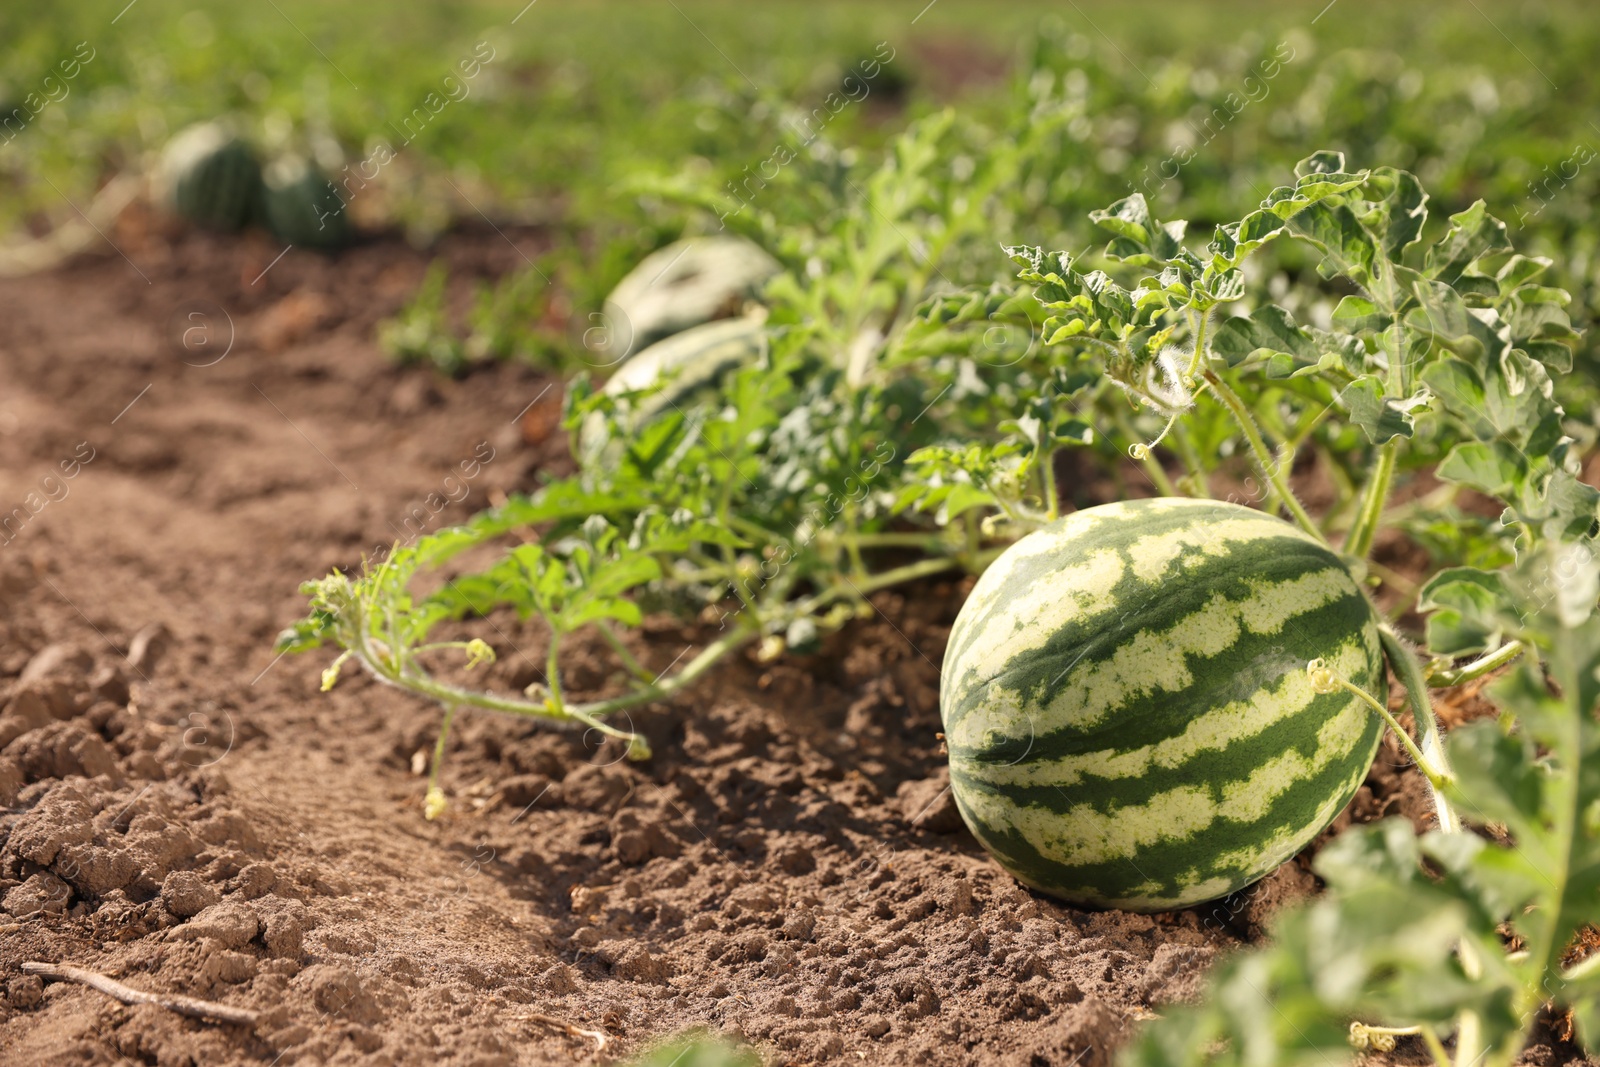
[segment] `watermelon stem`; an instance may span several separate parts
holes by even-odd
[[[1450,1067],[1449,1056],[1437,1034],[1431,1027],[1424,1024],[1401,1027],[1388,1027],[1352,1022],[1349,1029],[1350,1044],[1358,1050],[1391,1051],[1395,1048],[1397,1038],[1403,1036],[1420,1036],[1426,1045],[1435,1064],[1439,1067]]]
[[[1417,729],[1421,739],[1420,749],[1424,758],[1419,764],[1426,775],[1431,766],[1444,781],[1454,783],[1454,776],[1444,748],[1442,735],[1428,695],[1429,685],[1425,671],[1412,649],[1389,624],[1380,624],[1379,629],[1380,640],[1392,667],[1406,688]],[[1460,832],[1462,828],[1461,820],[1449,803],[1440,785],[1428,775],[1441,831]]]
[[[1448,688],[1458,686],[1483,676],[1517,659],[1526,650],[1520,640],[1511,640],[1496,650],[1458,668],[1432,667],[1427,668],[1427,682],[1431,688]]]
[[[621,662],[625,670],[635,678],[648,684],[654,681],[654,676],[645,668],[639,662],[627,648],[612,628],[603,620],[594,620],[596,628]]]
[[[1400,437],[1395,437],[1380,447],[1376,466],[1363,492],[1355,521],[1346,539],[1344,550],[1347,555],[1363,560],[1369,555],[1386,505],[1395,469]]]
[[[1055,448],[1046,449],[1042,471],[1045,490],[1047,521],[1053,521],[1059,516],[1059,509],[1058,488],[1056,484],[1054,458]]]
[[[1190,472],[1187,478],[1180,480],[1186,483],[1186,488],[1189,495],[1203,499],[1209,499],[1211,495],[1205,468],[1200,459],[1199,454],[1184,424],[1180,423],[1174,427],[1173,437],[1176,450]]]
[[[1286,508],[1299,526],[1319,542],[1326,545],[1327,541],[1322,531],[1310,517],[1288,485],[1282,469],[1269,451],[1253,418],[1241,399],[1215,372],[1208,369],[1204,373],[1205,380],[1212,386],[1214,392],[1232,412],[1239,423],[1250,445],[1262,474],[1273,488],[1276,502]]]
[[[1307,669],[1316,692],[1326,694],[1343,690],[1355,695],[1381,716],[1396,736],[1398,741],[1431,784],[1441,829],[1452,833],[1460,829],[1459,820],[1443,798],[1443,790],[1455,782],[1447,767],[1441,769],[1417,744],[1401,726],[1386,706],[1318,658],[1308,662]],[[1405,682],[1405,673],[1397,667],[1397,672]],[[1426,717],[1431,718],[1431,709],[1426,709]],[[1422,718],[1419,714],[1419,730],[1426,730],[1420,724]]]
[[[440,772],[450,731],[458,706],[454,704],[446,704],[445,712],[432,754],[428,781],[424,804],[425,819],[431,821],[443,813],[446,806],[446,800],[443,792],[439,785]]]
[[[1206,333],[1211,313],[1210,309],[1198,315],[1199,321],[1195,331],[1195,344],[1189,365],[1183,376],[1184,382],[1192,387],[1205,354]]]

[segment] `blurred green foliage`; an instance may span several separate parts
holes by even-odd
[[[1585,326],[1600,270],[1589,206],[1600,191],[1593,57],[1600,48],[1600,24],[1581,0],[1386,3],[1343,0],[1325,10],[1244,0],[1181,6],[1152,1],[993,5],[972,1],[737,5],[701,0],[664,5],[417,2],[381,11],[292,0],[263,5],[88,2],[0,10],[0,203],[0,231],[43,230],[70,217],[111,174],[144,168],[177,129],[223,113],[240,119],[267,151],[308,151],[346,187],[358,222],[400,226],[423,241],[457,218],[557,226],[563,259],[563,310],[580,321],[633,261],[681,232],[688,216],[635,193],[640,179],[690,175],[701,187],[747,182],[783,146],[844,153],[879,147],[910,120],[957,100],[964,119],[996,127],[1067,101],[1081,112],[1061,131],[1055,166],[1022,177],[1027,240],[1065,249],[1086,244],[1085,212],[1135,190],[1159,213],[1207,227],[1261,198],[1288,166],[1319,147],[1415,172],[1433,193],[1438,217],[1483,198],[1511,227],[1520,247],[1558,262],[1550,281],[1575,293],[1574,322]],[[470,359],[511,352],[549,360],[575,339],[559,328],[518,340],[481,323],[458,326]],[[524,314],[523,287],[486,298]],[[994,276],[1006,268],[998,246],[1024,234],[994,233]],[[893,55],[863,86],[863,60]]]

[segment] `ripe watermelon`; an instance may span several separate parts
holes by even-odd
[[[251,148],[220,123],[210,121],[186,128],[170,142],[163,154],[158,182],[171,209],[179,216],[198,225],[221,231],[237,231],[249,222],[257,212],[261,196],[262,177],[260,164]]]
[[[1381,720],[1350,693],[1315,694],[1305,665],[1318,657],[1381,701],[1388,682],[1372,606],[1335,553],[1291,525],[1252,509],[1206,500],[1163,498],[1105,505],[1070,515],[1016,542],[981,576],[955,622],[942,668],[941,705],[955,801],[973,834],[1019,881],[1073,903],[1149,912],[1182,907],[1230,894],[1261,877],[1298,852],[1341,811],[1364,780],[1383,731]]]

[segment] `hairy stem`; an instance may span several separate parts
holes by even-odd
[[[791,615],[797,617],[814,614],[832,602],[854,596],[865,598],[866,594],[894,585],[954,569],[963,562],[955,558],[946,557],[919,561],[880,573],[862,582],[852,582],[824,591],[797,603]]]
[[[1186,379],[1193,380],[1200,369],[1204,358],[1206,334],[1210,313],[1209,311],[1199,315],[1199,323],[1195,331],[1195,344],[1189,365],[1184,375]]]
[[[1355,520],[1344,544],[1345,554],[1364,561],[1369,555],[1383,515],[1393,478],[1400,438],[1391,439],[1379,448],[1377,463],[1363,491]]]
[[[927,533],[892,533],[848,533],[831,536],[842,542],[853,544],[862,548],[877,548],[892,547],[919,548],[932,551],[949,545],[948,538],[941,534]]]
[[[649,684],[653,682],[654,676],[630,652],[607,622],[596,619],[595,624],[602,636],[622,663],[625,669],[637,679]]]
[[[1320,542],[1327,543],[1323,533],[1294,495],[1288,484],[1283,472],[1277,465],[1247,408],[1237,394],[1212,371],[1207,370],[1204,377],[1217,395],[1235,416],[1251,447],[1261,472],[1275,491],[1277,501],[1288,510],[1297,525]]]
[[[1173,438],[1176,452],[1188,472],[1186,477],[1180,480],[1186,481],[1191,495],[1204,499],[1211,497],[1205,469],[1197,450],[1182,421],[1174,426]]]
[[[425,818],[432,820],[444,811],[445,805],[444,795],[439,785],[440,773],[450,731],[458,706],[454,704],[447,704],[432,755],[424,803]]]
[[[1056,482],[1054,463],[1055,448],[1046,448],[1043,454],[1042,474],[1044,483],[1047,520],[1054,521],[1059,515],[1058,488]]]
[[[444,716],[432,755],[428,784],[428,788],[430,792],[438,787],[440,769],[447,744],[449,734],[458,705],[451,704],[446,706]]]
[[[1380,639],[1391,667],[1406,689],[1420,739],[1420,745],[1414,745],[1384,709],[1385,717],[1396,731],[1429,781],[1441,830],[1447,832],[1461,832],[1461,820],[1444,795],[1444,786],[1454,778],[1443,745],[1442,736],[1428,696],[1428,682],[1420,662],[1396,631],[1387,624],[1379,626]]]
[[[562,693],[559,678],[559,649],[561,633],[552,627],[549,648],[547,653],[546,682],[550,695],[550,702],[558,713],[564,712]]]
[[[1433,688],[1450,688],[1476,679],[1512,662],[1523,654],[1525,649],[1521,641],[1511,640],[1496,650],[1458,668],[1428,669],[1426,681]]]

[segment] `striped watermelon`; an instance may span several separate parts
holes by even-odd
[[[170,207],[177,215],[200,226],[223,231],[236,231],[248,223],[257,212],[261,196],[262,178],[260,165],[250,147],[220,122],[208,122],[191,126],[176,136],[164,151],[158,179]]]
[[[608,357],[619,362],[671,336],[707,322],[738,313],[744,300],[755,295],[782,268],[765,250],[746,239],[726,236],[684,238],[649,255],[622,279],[605,301],[605,320],[612,334]]]
[[[629,360],[607,381],[603,391],[614,396],[645,390],[664,382],[658,390],[641,398],[629,421],[634,429],[645,425],[672,408],[681,409],[692,404],[730,371],[755,362],[766,352],[766,332],[761,315],[705,323],[655,343]],[[580,428],[578,451],[589,462],[597,462],[611,444],[604,419],[597,414],[589,416]]]
[[[1291,525],[1252,509],[1206,500],[1163,498],[1105,505],[1070,515],[1018,541],[983,574],[956,620],[943,664],[940,702],[955,801],[976,838],[1020,881],[1070,902],[1148,912],[1182,907],[1229,894],[1261,877],[1298,852],[1340,812],[1361,784],[1376,754],[1383,723],[1353,695],[1315,693],[1305,665],[1318,657],[1381,701],[1388,692],[1373,607],[1335,554]]]

